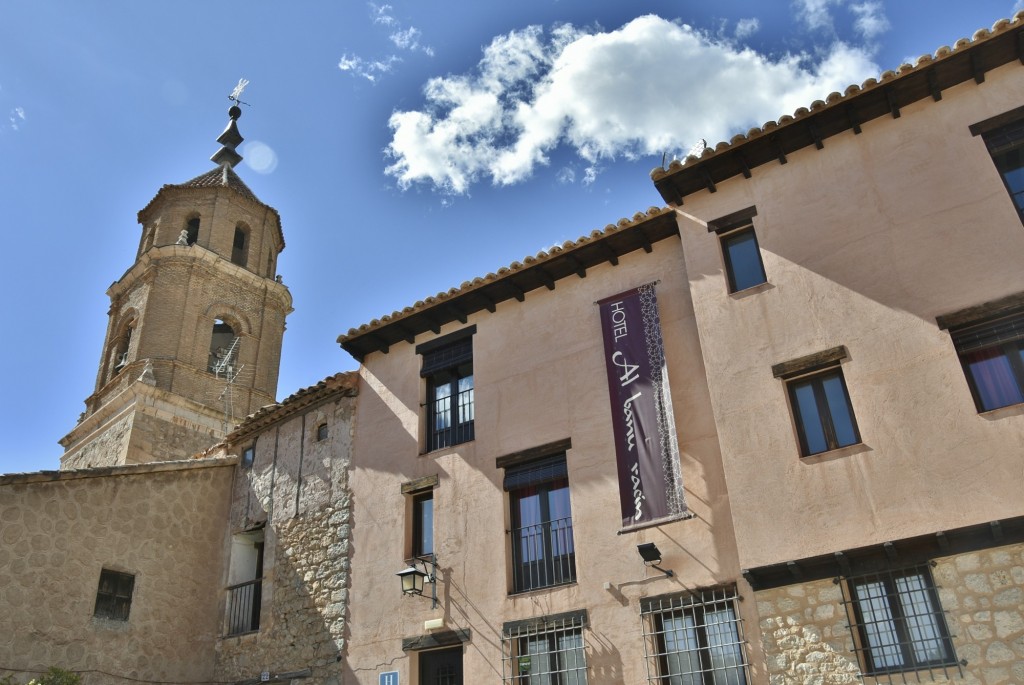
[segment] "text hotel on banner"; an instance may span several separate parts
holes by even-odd
[[[664,519],[677,518],[687,514],[679,463],[679,454],[654,283],[650,283],[598,302],[604,342],[618,474],[623,528],[640,526]]]

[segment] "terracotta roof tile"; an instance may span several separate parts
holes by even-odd
[[[939,47],[933,56],[926,54],[919,57],[914,65],[902,64],[895,70],[884,71],[878,79],[868,78],[859,87],[855,84],[848,86],[842,95],[837,92],[830,93],[826,101],[816,100],[807,108],[798,108],[793,115],[782,115],[778,121],[768,121],[761,126],[750,129],[746,134],[737,134],[728,142],[721,142],[704,150],[700,156],[690,155],[683,160],[673,160],[667,168],[657,167],[650,172],[652,180],[657,181],[698,163],[732,149],[748,141],[790,124],[820,110],[837,105],[863,92],[875,89],[914,72],[938,60],[942,60],[1002,33],[1020,27],[1024,21],[1024,11],[1019,11],[1010,19],[1001,19],[995,22],[991,29],[978,29],[971,39],[961,38],[952,47],[946,46]]]
[[[413,314],[438,304],[467,294],[485,285],[499,281],[515,273],[532,268],[580,248],[585,245],[602,240],[611,235],[672,211],[663,207],[651,207],[645,212],[637,212],[631,219],[623,218],[614,224],[609,224],[602,230],[596,230],[575,240],[570,240],[514,262],[470,281],[465,281],[460,285],[427,297],[399,311],[395,311],[355,328],[338,337],[338,342],[342,344],[352,339],[401,320]]]
[[[299,389],[280,402],[264,406],[248,416],[224,439],[224,443],[231,443],[292,415],[300,410],[336,393],[355,394],[358,388],[358,373],[353,371],[347,371],[329,376],[309,387]]]

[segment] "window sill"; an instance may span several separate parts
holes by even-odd
[[[507,599],[519,599],[539,594],[577,586],[579,581],[571,581],[573,582],[564,583],[526,590],[520,591],[512,591],[507,594]]]
[[[259,629],[256,630],[229,635],[224,635],[219,638],[223,641],[230,640],[236,640],[240,643],[253,641],[259,634]]]
[[[469,440],[451,445],[424,452],[420,452],[419,457],[433,457],[444,456],[455,452],[464,446],[471,445],[475,442],[475,437],[473,440]]]
[[[871,447],[862,442],[839,448],[806,456],[801,456],[800,461],[804,463],[818,463],[835,459],[848,457],[857,454],[869,452],[873,451]]]
[[[986,411],[979,412],[978,415],[983,419],[992,421],[1001,419],[1010,416],[1024,415],[1024,403],[1017,403]]]
[[[746,288],[742,290],[731,292],[728,294],[733,299],[740,299],[773,289],[776,287],[771,283],[766,281],[757,285]]]

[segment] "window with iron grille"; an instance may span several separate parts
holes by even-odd
[[[987,321],[951,330],[951,335],[978,411],[982,412],[1024,402],[1024,311],[1016,311]]]
[[[938,671],[948,677],[950,667],[958,668],[954,649],[928,564],[897,570],[890,570],[842,579],[844,598],[854,638],[854,646],[865,674],[871,675],[912,671]]]
[[[466,334],[460,330],[458,339],[438,345],[428,343],[416,349],[424,357],[420,375],[427,379],[426,413],[427,430],[426,434],[427,452],[469,441],[474,440],[474,397],[472,335],[476,328],[471,327]],[[432,343],[440,343],[450,339],[446,338]]]
[[[134,585],[135,575],[103,569],[101,571],[94,612],[95,617],[114,620],[127,621],[129,616]]]
[[[584,685],[588,684],[584,634],[587,618],[585,610],[536,619],[506,623],[503,628],[502,641],[503,683],[519,685]]]
[[[513,593],[576,582],[574,541],[567,472],[566,457],[562,454],[506,469],[504,488],[508,492],[511,510],[511,545],[513,561]]]
[[[690,594],[648,598],[641,601],[641,615],[648,683],[662,685],[746,685],[749,681],[742,626],[736,610],[737,593],[734,587],[705,590]]]

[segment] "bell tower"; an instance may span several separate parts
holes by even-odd
[[[215,444],[239,419],[275,400],[285,318],[292,310],[290,293],[276,274],[277,257],[285,246],[278,211],[260,201],[233,170],[242,157],[235,149],[243,140],[237,124],[241,114],[236,88],[227,127],[217,139],[221,147],[212,157],[214,169],[183,183],[165,185],[138,214],[141,233],[136,261],[107,291],[111,304],[94,393],[85,400],[86,408],[77,425],[60,441],[65,450],[60,467],[66,469],[185,459]]]

